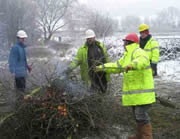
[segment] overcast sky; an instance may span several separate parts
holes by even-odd
[[[131,15],[146,16],[150,16],[154,15],[158,12],[165,8],[172,6],[173,6],[180,9],[180,0],[78,0],[82,3],[87,4],[97,10],[101,11],[105,13],[108,12],[110,15],[115,16]]]

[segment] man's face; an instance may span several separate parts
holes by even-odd
[[[91,38],[87,38],[87,43],[88,45],[92,45],[95,41],[95,37]]]
[[[142,31],[141,33],[140,31],[140,35],[142,39],[146,38],[148,35],[144,32],[146,31]]]
[[[19,38],[20,43],[24,44],[25,42],[25,38]]]
[[[128,44],[126,40],[124,40],[124,44],[123,44],[125,51],[126,49],[126,47]]]

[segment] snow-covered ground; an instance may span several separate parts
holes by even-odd
[[[158,65],[158,74],[162,79],[162,80],[166,81],[167,80],[174,82],[172,81],[176,82],[180,82],[180,60],[172,60],[168,61],[160,62]]]

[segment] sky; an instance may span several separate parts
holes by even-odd
[[[80,2],[88,5],[88,7],[92,7],[92,9],[98,10],[106,14],[107,13],[113,16],[117,17],[119,16],[134,15],[146,17],[147,16],[152,16],[159,12],[165,8],[172,6],[180,9],[180,0],[79,0]]]

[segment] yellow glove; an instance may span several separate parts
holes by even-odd
[[[94,70],[96,72],[97,72],[103,71],[103,66],[101,64],[100,66],[96,66]]]
[[[153,69],[154,68],[150,68],[152,69],[152,73],[154,76],[155,72]]]

